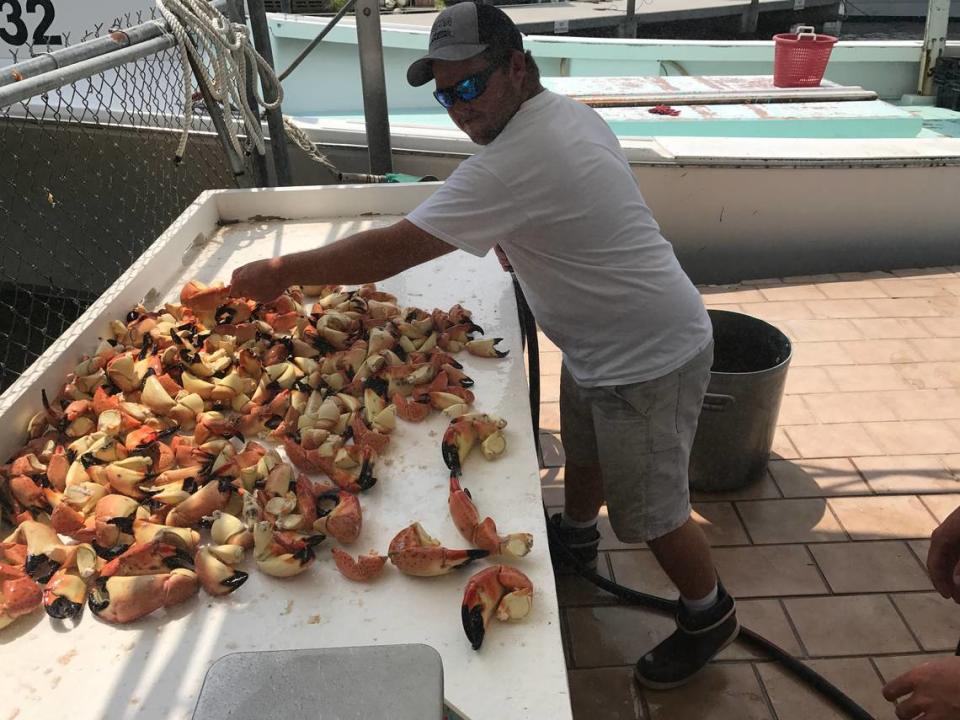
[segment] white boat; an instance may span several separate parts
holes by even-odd
[[[636,106],[600,109],[617,132],[644,195],[687,268],[699,278],[746,277],[775,276],[787,256],[809,273],[877,267],[901,267],[957,263],[956,228],[960,226],[960,205],[954,200],[960,181],[960,113],[925,105],[898,105],[901,98],[917,91],[921,41],[839,42],[834,49],[824,84],[799,103],[772,86],[773,42],[657,41],[527,36],[524,45],[534,53],[548,87],[573,96],[640,97]],[[354,24],[344,20],[285,83],[284,110],[342,170],[364,170],[368,159]],[[427,48],[427,31],[391,25],[387,16],[382,25],[394,171],[444,178],[476,148],[431,97],[431,87],[411,88],[405,81],[405,68]],[[269,21],[278,68],[284,68],[323,27],[327,19],[273,15]],[[676,105],[678,117],[650,115],[649,106],[660,102]],[[960,44],[950,43],[946,53],[960,56]],[[322,181],[326,172],[317,168],[310,180]]]

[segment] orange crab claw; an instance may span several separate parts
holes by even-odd
[[[194,312],[213,312],[221,305],[227,302],[230,297],[230,286],[208,286],[196,280],[189,280],[181,290],[180,302]]]
[[[185,569],[177,569],[167,574],[102,577],[97,580],[88,597],[88,604],[92,612],[107,622],[122,624],[132,622],[145,616],[158,609],[181,603],[198,592],[199,582],[196,573]]]
[[[107,562],[100,571],[100,577],[150,575],[167,573],[174,569],[181,568],[193,569],[193,562],[190,554],[172,544],[168,544],[158,539],[147,543],[135,543],[120,555]]]
[[[314,529],[327,534],[343,544],[350,544],[358,539],[362,526],[362,512],[358,498],[354,494],[343,491],[326,493],[318,498],[321,502],[325,499],[333,499],[337,505],[331,510],[327,511],[312,524]]]
[[[216,596],[228,594],[236,590],[247,580],[248,576],[246,572],[235,570],[212,553],[208,547],[203,547],[198,552],[196,558],[196,570],[199,580],[205,591],[209,594]]]
[[[464,630],[474,650],[480,649],[484,639],[487,626],[494,615],[501,621],[521,619],[528,614],[532,606],[533,585],[527,576],[515,568],[503,564],[482,570],[470,578],[465,589],[461,611]]]
[[[19,617],[31,613],[43,603],[43,591],[40,585],[26,574],[23,570],[14,566],[0,563],[0,628],[7,626]]]
[[[388,551],[389,560],[402,572],[409,575],[428,577],[442,575],[464,566],[475,560],[488,556],[488,551],[480,549],[452,550],[441,546],[439,541],[430,536],[422,527],[419,522],[415,522],[397,534],[391,542]]]
[[[506,555],[514,557],[523,557],[529,553],[533,544],[533,536],[528,533],[514,533],[507,536],[498,535],[495,522],[488,517],[481,521],[478,510],[472,500],[469,491],[461,487],[458,478],[451,474],[448,504],[452,519],[463,537],[476,546],[489,551],[491,555]]]
[[[332,553],[338,571],[348,579],[359,582],[365,582],[377,578],[382,572],[385,566],[387,558],[372,551],[355,559],[349,554],[338,548],[332,548]]]

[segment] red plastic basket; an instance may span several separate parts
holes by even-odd
[[[834,45],[837,41],[836,37],[815,33],[812,26],[802,26],[797,29],[797,33],[785,33],[775,35],[774,83],[775,87],[815,87],[820,85]]]

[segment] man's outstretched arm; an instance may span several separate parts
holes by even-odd
[[[253,262],[235,269],[231,281],[231,293],[235,296],[246,297],[260,301],[271,301],[290,285],[329,285],[334,284],[355,285],[381,281],[412,267],[449,253],[456,248],[426,232],[407,220],[401,220],[389,226],[363,231],[316,249]]]

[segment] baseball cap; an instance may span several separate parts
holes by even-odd
[[[407,72],[408,82],[414,86],[422,86],[434,78],[432,63],[435,60],[460,61],[474,57],[490,47],[523,50],[522,36],[513,21],[500,9],[491,5],[480,4],[473,2],[460,2],[444,9],[434,21],[431,31],[428,53],[411,64]]]

